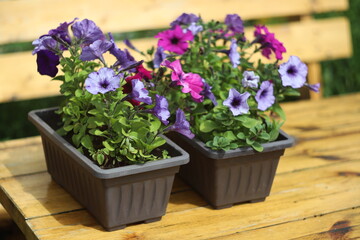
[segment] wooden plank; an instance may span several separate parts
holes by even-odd
[[[181,230],[181,235],[191,239],[205,239],[226,236],[237,233],[276,225],[336,212],[355,207],[353,213],[358,213],[360,205],[360,179],[354,169],[360,169],[360,161],[357,160],[298,172],[276,176],[271,195],[265,202],[254,204],[243,204],[219,211],[206,207],[189,204],[186,208],[173,210],[178,207],[173,201],[179,196],[174,193],[171,197],[167,215],[163,217],[162,221],[149,224],[134,225],[112,233],[104,232],[85,211],[79,211],[34,218],[30,217],[27,221],[29,226],[40,239],[59,239],[63,238],[80,239],[86,239],[90,237],[101,239],[110,239],[110,237],[128,237],[130,233],[145,239],[175,239]],[[324,227],[321,221],[310,221],[313,231],[320,231]],[[21,185],[30,178],[37,178],[39,182],[43,179],[39,174],[16,179]],[[192,200],[191,191],[187,191],[182,194],[190,194],[183,199]],[[9,191],[11,187],[2,185],[5,191]],[[20,199],[13,199],[18,203]],[[31,201],[26,204],[31,206]]]
[[[0,44],[3,43],[21,41],[31,41],[41,35],[45,34],[48,30],[57,26],[62,22],[66,21],[70,21],[76,17],[81,19],[85,18],[89,18],[93,20],[106,32],[119,32],[158,28],[167,26],[178,16],[184,12],[192,12],[196,14],[200,14],[204,19],[210,19],[223,20],[226,14],[235,12],[241,15],[245,19],[265,18],[294,15],[300,15],[333,10],[342,11],[348,9],[348,4],[347,0],[319,0],[315,1],[311,0],[276,0],[270,1],[264,0],[240,1],[236,0],[220,1],[211,1],[211,5],[208,0],[169,0],[165,1],[157,0],[156,1],[150,0],[142,1],[140,6],[128,0],[119,1],[113,0],[104,1],[100,4],[94,0],[80,0],[76,1],[68,0],[34,0],[30,1],[26,0],[18,0],[16,1],[6,0],[0,2]],[[51,9],[56,9],[56,11],[47,11]]]
[[[277,38],[284,42],[288,53],[283,56],[286,62],[290,54],[299,56],[304,62],[313,62],[330,59],[347,57],[351,56],[352,48],[351,50],[350,32],[347,19],[343,18],[330,19],[315,21],[309,21],[270,27],[270,31],[275,32]],[[44,76],[40,76],[37,72],[36,61],[36,57],[31,55],[29,52],[21,53],[0,55],[0,65],[2,69],[0,77],[0,102],[5,102],[13,100],[34,98],[57,95],[59,91],[59,81],[49,81],[50,77]],[[144,51],[152,46],[156,45],[156,39],[150,39],[134,40],[133,43],[139,49]],[[246,30],[247,35],[251,39],[253,35],[253,27]],[[138,53],[132,52],[136,59],[144,59]],[[122,48],[126,45],[121,43],[119,46]],[[340,48],[335,48],[332,46],[343,46]]]

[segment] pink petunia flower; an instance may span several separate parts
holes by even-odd
[[[159,38],[158,45],[159,46],[163,47],[163,49],[172,52],[179,54],[181,54],[185,53],[188,48],[188,42],[186,41],[192,41],[194,37],[191,31],[187,31],[184,33],[182,29],[179,25],[176,25],[174,29],[170,29],[159,33],[155,36],[155,38]]]
[[[190,93],[195,102],[202,102],[204,98],[205,97],[200,94],[203,90],[203,88],[204,84],[200,75],[192,73],[187,73],[183,72],[180,62],[180,60],[177,60],[173,62],[166,60],[160,65],[170,68],[170,69],[173,70],[171,77],[172,81],[179,85],[183,86],[182,91],[184,93]]]
[[[257,43],[258,41],[262,46],[262,55],[269,59],[270,57],[271,51],[273,51],[275,55],[277,60],[282,60],[282,54],[286,52],[286,49],[281,42],[276,39],[274,34],[269,32],[267,28],[268,27],[257,25],[254,34],[257,39]]]

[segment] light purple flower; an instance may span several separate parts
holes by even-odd
[[[59,46],[58,42],[48,35],[44,35],[40,37],[40,38],[33,41],[32,44],[35,47],[32,53],[33,55],[39,52],[39,51],[46,50],[50,51],[55,52],[58,50],[59,50]]]
[[[225,24],[227,25],[228,29],[234,32],[235,33],[243,33],[244,31],[243,22],[240,17],[239,15],[235,14],[228,14],[225,19]]]
[[[47,33],[51,36],[55,36],[61,39],[65,42],[69,44],[71,43],[71,38],[69,34],[68,27],[76,21],[78,19],[76,18],[72,21],[68,23],[66,22],[60,24],[60,26],[55,29],[52,29]]]
[[[103,33],[100,29],[93,21],[86,19],[83,20],[79,22],[75,22],[72,26],[72,29],[74,36],[80,40],[82,44],[86,44],[84,45],[90,44],[97,40],[104,40],[105,38],[104,34]]]
[[[228,52],[228,55],[232,64],[233,68],[236,68],[240,63],[240,55],[238,51],[237,50],[237,46],[236,39],[232,39],[230,49]]]
[[[159,68],[162,62],[166,59],[167,55],[164,51],[164,48],[161,46],[159,46],[156,51],[155,53],[153,63],[154,61],[154,68]]]
[[[269,81],[263,81],[261,85],[255,97],[255,98],[258,103],[258,109],[264,111],[273,105],[275,101],[275,98],[273,92],[273,84]]]
[[[114,71],[115,70],[113,70],[109,68],[102,68],[97,72],[93,72],[89,74],[87,79],[85,81],[85,89],[91,93],[94,94],[101,93],[103,94],[110,91],[115,91],[116,89],[120,87],[120,76],[116,75]]]
[[[200,25],[198,25],[194,22],[192,22],[188,28],[184,30],[188,30],[191,31],[194,36],[198,34],[199,32],[203,31],[203,27]]]
[[[217,106],[218,104],[214,95],[211,90],[212,89],[212,85],[211,87],[208,83],[207,84],[203,78],[202,80],[204,85],[203,86],[203,90],[200,94],[208,98],[213,102],[214,106]]]
[[[229,107],[233,114],[235,116],[248,113],[249,109],[249,105],[248,105],[247,100],[250,96],[250,93],[246,92],[242,94],[241,94],[235,89],[233,88],[229,90],[229,95],[227,99],[223,101],[223,105]]]
[[[185,114],[181,109],[177,109],[176,114],[176,119],[175,124],[165,129],[164,131],[174,131],[178,132],[191,139],[195,137],[195,135],[191,132],[190,128],[190,124],[186,119]]]
[[[305,83],[305,87],[306,85],[310,90],[318,93],[320,88],[320,83],[312,84]]]
[[[60,61],[60,57],[51,51],[47,50],[42,50],[37,52],[37,61],[36,59],[37,64],[37,68],[38,72],[42,75],[47,75],[51,77],[55,77],[58,72],[58,70],[57,66],[59,65]]]
[[[244,71],[243,76],[242,83],[243,87],[257,88],[260,77],[256,75],[255,74],[253,71]]]
[[[173,27],[175,27],[177,25],[187,25],[196,22],[201,18],[197,16],[194,14],[190,14],[184,13],[178,17],[175,21],[171,22],[170,26]]]
[[[296,56],[290,56],[288,62],[284,63],[281,64],[278,71],[280,74],[283,86],[290,86],[294,88],[299,88],[303,86],[305,84],[308,71],[308,69],[305,63],[301,62],[301,60]]]
[[[156,95],[156,103],[154,108],[149,111],[149,112],[153,113],[156,117],[160,119],[160,120],[163,124],[168,125],[169,121],[167,120],[170,116],[170,113],[168,109],[168,102],[166,98],[162,96],[158,95]]]
[[[134,79],[131,81],[132,87],[132,91],[129,97],[134,100],[148,104],[152,104],[152,100],[150,96],[148,96],[149,93],[144,86],[144,84],[138,79]]]
[[[82,50],[82,54],[81,52],[80,59],[83,61],[89,61],[97,59],[99,59],[103,62],[104,62],[103,53],[104,53],[110,49],[113,45],[110,41],[106,40],[97,40],[88,46],[85,46]]]

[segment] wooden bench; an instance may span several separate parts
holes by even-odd
[[[351,37],[348,19],[344,17],[335,17],[323,19],[314,19],[312,14],[336,11],[346,11],[348,7],[348,0],[293,0],[289,1],[277,0],[263,0],[241,1],[237,0],[219,1],[195,0],[142,1],[138,3],[131,1],[111,1],[99,2],[94,0],[82,1],[64,0],[60,1],[38,0],[29,1],[23,0],[2,0],[0,4],[0,49],[15,43],[25,43],[25,47],[32,41],[52,28],[58,26],[60,22],[69,21],[75,17],[92,19],[106,32],[110,31],[117,33],[164,28],[168,27],[169,23],[183,12],[199,14],[206,20],[215,19],[222,21],[227,13],[237,13],[245,20],[264,20],[272,18],[280,19],[283,23],[268,26],[270,31],[275,33],[277,38],[285,44],[288,53],[284,56],[285,61],[290,54],[298,56],[309,65],[309,82],[314,83],[321,81],[321,71],[319,61],[350,57],[352,53]],[[0,55],[0,103],[53,96],[58,94],[59,82],[49,81],[49,77],[39,75],[36,70],[35,56],[31,56],[31,51],[28,47],[26,51],[5,53]],[[14,151],[12,155],[7,152],[1,153],[0,166],[12,166],[16,169],[22,167],[27,170],[11,171],[0,177],[4,178],[26,174],[37,171],[33,165],[27,166],[27,154],[22,146],[18,146],[18,140],[0,143],[4,146],[11,145]],[[151,45],[155,44],[156,40],[152,38],[135,39],[133,43],[140,49],[146,49]],[[8,219],[4,209],[0,207],[0,219]],[[246,28],[246,36],[252,36],[253,28]],[[315,95],[310,97],[315,98],[321,95]]]

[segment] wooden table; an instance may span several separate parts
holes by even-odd
[[[132,225],[124,229],[107,233],[75,200],[53,181],[46,171],[40,137],[16,140],[0,143],[0,183],[1,187],[0,198],[2,204],[29,239],[156,239],[311,239],[360,239],[360,93],[316,101],[306,101],[283,104],[288,117],[287,122],[283,129],[288,133],[296,137],[296,145],[286,151],[280,162],[271,193],[264,203],[240,204],[228,209],[214,210],[196,193],[180,180],[176,179],[166,214],[161,221],[147,224]]]

